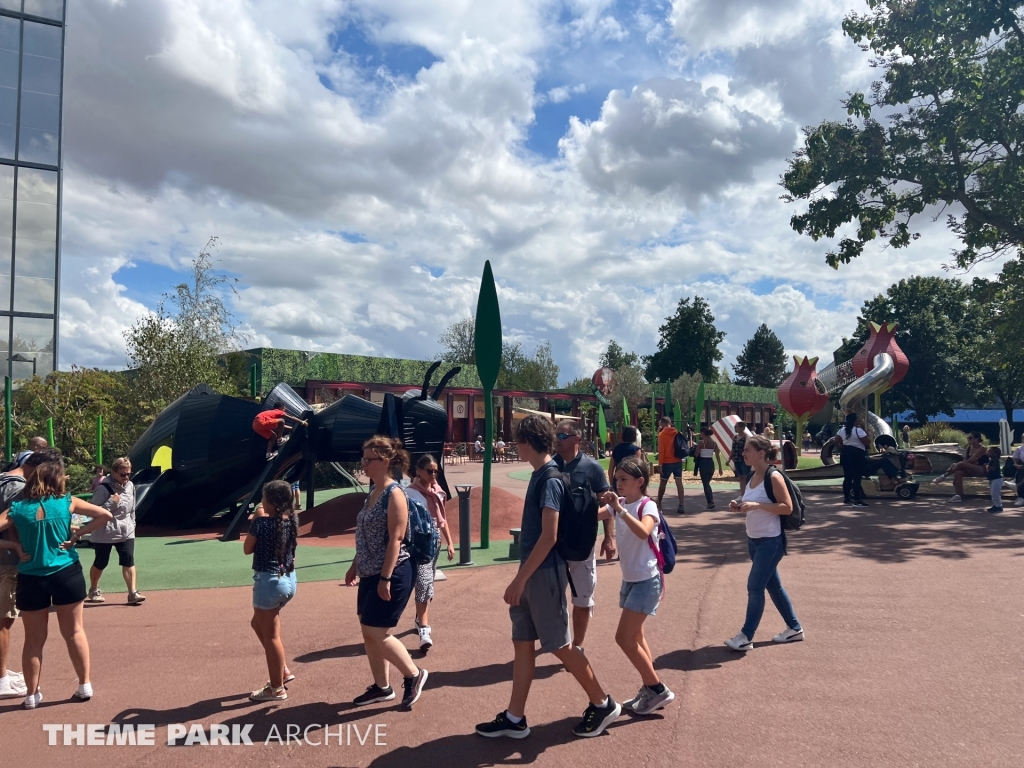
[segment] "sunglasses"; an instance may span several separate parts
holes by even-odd
[[[128,472],[121,472],[115,473],[115,477],[124,478],[126,479],[130,477],[132,473],[130,471]]]
[[[556,434],[556,437],[560,440],[566,440],[573,437],[578,437],[578,435],[571,433],[565,433],[561,432]]]
[[[424,469],[420,471],[422,471],[430,475],[437,475],[439,471],[439,470],[435,468],[433,469]]]
[[[377,456],[369,458],[365,457],[360,458],[360,463],[365,466],[375,461],[382,460],[384,458]]]

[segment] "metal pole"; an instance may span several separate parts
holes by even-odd
[[[250,393],[252,398],[256,398],[258,393],[257,365],[253,364],[250,370]]]
[[[473,485],[455,485],[459,500],[459,519],[460,531],[459,550],[460,554],[459,565],[473,565],[471,554],[471,518],[470,495]]]
[[[98,415],[96,423],[96,464],[102,466],[103,464],[103,449],[102,445],[103,437],[103,419],[102,415]]]
[[[47,435],[48,443],[50,447],[54,447],[54,432],[53,419],[51,416],[47,421]]]
[[[12,451],[13,433],[12,408],[12,384],[10,376],[5,376],[4,400],[5,414],[5,463],[8,464],[12,461],[13,455]]]

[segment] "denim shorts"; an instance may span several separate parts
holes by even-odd
[[[681,461],[661,464],[660,470],[660,474],[662,478],[674,477],[681,478],[683,465]]]
[[[296,579],[294,571],[280,576],[276,573],[256,571],[253,577],[254,582],[253,591],[253,607],[262,610],[271,610],[280,608],[287,604],[294,596],[296,591]]]
[[[619,607],[639,613],[652,616],[656,614],[656,610],[660,601],[662,588],[661,576],[658,575],[644,581],[636,582],[629,582],[623,581],[621,586]]]

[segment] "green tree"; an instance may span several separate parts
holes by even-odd
[[[211,250],[217,245],[217,238],[211,238],[192,264],[191,280],[178,285],[172,294],[165,296],[174,308],[169,311],[162,301],[156,311],[143,317],[124,334],[126,342],[130,370],[126,378],[129,394],[123,406],[131,409],[135,418],[145,426],[165,407],[197,384],[206,383],[218,391],[234,395],[240,394],[220,356],[237,348],[245,338],[239,331],[222,295],[225,288],[234,291],[235,279],[216,272]]]
[[[448,325],[439,338],[439,344],[442,348],[442,361],[446,363],[475,365],[475,320],[471,318],[466,318]]]
[[[634,408],[650,402],[650,387],[644,376],[642,368],[638,365],[631,365],[617,369],[613,378],[611,393],[609,397],[611,404],[611,421],[619,423],[620,428],[623,422],[622,402],[624,397],[630,406]],[[641,429],[643,432],[643,426],[641,422]]]
[[[624,351],[617,341],[610,339],[607,347],[600,357],[599,362],[600,366],[609,368],[616,371],[624,367],[635,365],[640,362],[640,358],[636,353]]]
[[[935,277],[910,277],[890,286],[884,295],[879,295],[863,304],[853,339],[845,340],[842,354],[849,360],[869,337],[869,322],[899,322],[895,339],[910,361],[909,373],[887,394],[887,406],[899,410],[912,409],[915,421],[923,422],[940,413],[948,413],[965,401],[972,400],[983,387],[976,354],[982,329],[981,318],[972,301],[971,289],[958,280]]]
[[[953,260],[960,268],[1006,252],[1020,252],[1024,242],[1024,39],[1020,0],[867,0],[871,13],[848,15],[842,24],[844,33],[873,55],[872,63],[884,76],[872,86],[870,96],[856,92],[843,101],[850,118],[845,122],[827,121],[806,131],[806,141],[782,178],[787,201],[808,200],[807,212],[792,216],[792,228],[815,239],[835,237],[840,227],[855,222],[853,230],[826,258],[834,268],[860,255],[867,243],[879,237],[894,247],[903,247],[919,236],[911,228],[912,220],[936,204],[952,211],[946,222],[962,243]]]
[[[531,356],[525,353],[519,342],[507,342],[503,343],[502,362],[496,385],[496,389],[506,389],[540,391],[557,389],[559,368],[553,359],[550,342],[544,341]]]
[[[576,394],[591,394],[592,380],[588,377],[582,377],[570,381],[561,388],[563,391]]]
[[[980,363],[979,368],[985,387],[978,404],[987,405],[994,401],[1001,405],[1010,425],[1014,426],[1013,411],[1024,403],[1024,300],[1024,261],[1018,259],[1005,262],[998,281],[975,279],[972,287],[983,327],[977,350]]]
[[[679,402],[684,414],[684,421],[688,421],[691,417],[689,412],[696,400],[698,388],[700,384],[703,380],[700,374],[691,374],[687,373],[680,376],[672,382],[672,394],[673,400]]]
[[[714,381],[717,376],[717,363],[723,357],[718,347],[725,336],[724,332],[718,331],[714,324],[714,317],[707,302],[701,296],[680,299],[675,313],[659,329],[658,352],[643,358],[645,369],[644,373],[648,381],[672,381],[684,373],[700,373],[705,381]]]
[[[735,374],[734,383],[738,385],[776,388],[784,380],[786,371],[786,358],[784,345],[774,332],[762,323],[755,332],[754,336],[746,342],[733,367]]]

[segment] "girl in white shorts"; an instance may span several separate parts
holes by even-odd
[[[653,655],[644,635],[643,625],[648,616],[655,615],[663,591],[663,580],[659,567],[657,532],[660,518],[657,505],[645,495],[650,478],[648,465],[630,457],[616,465],[614,474],[618,493],[611,491],[601,495],[601,502],[607,506],[598,516],[604,519],[614,514],[623,580],[620,592],[620,606],[622,612],[616,634],[616,641],[640,674],[643,684],[635,697],[622,706],[642,716],[667,706],[675,696],[660,679],[653,665]]]

